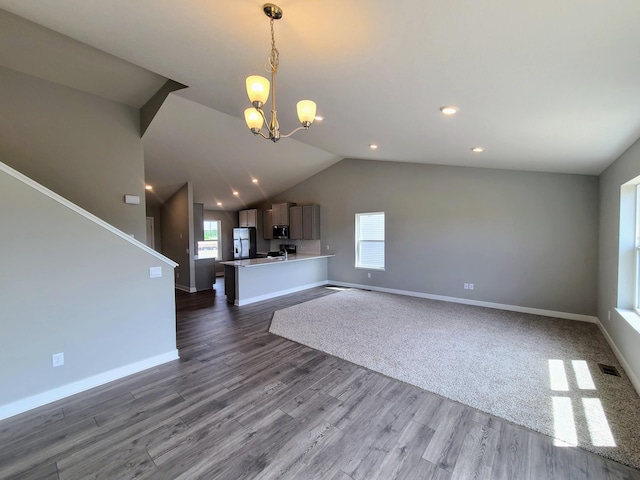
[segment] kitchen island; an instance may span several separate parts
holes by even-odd
[[[328,284],[328,260],[332,255],[289,254],[287,260],[283,257],[249,259],[220,262],[225,268],[225,291],[227,302],[240,306],[323,285]]]
[[[196,291],[211,290],[216,281],[215,269],[216,259],[214,258],[200,257],[199,259],[196,255],[195,260],[195,287]]]

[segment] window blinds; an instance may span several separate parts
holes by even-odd
[[[378,212],[376,213],[364,213],[356,214],[356,267],[367,268],[384,269],[385,263],[385,216],[384,212]]]

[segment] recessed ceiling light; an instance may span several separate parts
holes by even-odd
[[[482,153],[484,150],[484,148],[479,146],[475,147],[474,146],[471,150],[475,153]]]
[[[217,202],[217,206],[222,206],[222,202]]]
[[[233,195],[236,196],[240,195],[239,194],[239,192],[237,191],[233,191]]]
[[[148,190],[153,190],[153,187],[150,185],[145,185],[145,189]]]
[[[370,144],[369,147],[370,149],[374,150],[378,148],[378,145],[374,144]]]
[[[323,121],[324,119],[324,117],[320,115],[317,115],[314,117],[316,121]]]
[[[258,183],[258,179],[254,178],[252,179],[252,183],[256,184]]]
[[[442,106],[441,108],[440,106],[440,111],[445,115],[453,115],[457,113],[459,109],[458,107],[452,106]]]

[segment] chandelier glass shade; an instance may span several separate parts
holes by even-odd
[[[275,45],[274,28],[274,20],[282,18],[282,10],[276,5],[268,3],[263,6],[264,13],[270,18],[271,32],[271,50],[267,64],[271,74],[271,82],[265,77],[254,75],[247,77],[246,82],[247,95],[253,107],[247,108],[244,112],[245,121],[248,127],[255,135],[259,135],[266,139],[276,142],[281,138],[285,138],[302,129],[308,129],[314,120],[316,113],[316,103],[310,100],[302,100],[297,103],[297,113],[301,126],[286,135],[280,134],[279,124],[277,119],[275,79],[279,64],[279,53]],[[271,96],[271,118],[267,121],[263,108],[268,101],[271,88],[273,89]],[[267,134],[262,132],[262,127],[266,122]]]

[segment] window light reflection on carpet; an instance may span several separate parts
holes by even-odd
[[[584,409],[592,444],[595,446],[608,447],[615,447],[616,443],[611,432],[602,404],[599,398],[583,398],[582,401]]]
[[[596,390],[595,385],[586,361],[582,360],[572,360],[572,365],[576,378],[578,384],[578,388],[582,390]]]
[[[581,405],[575,405],[576,408],[582,407],[588,428],[591,444],[600,447],[615,447],[616,443],[609,425],[600,398],[586,397],[581,399]],[[578,444],[575,416],[571,397],[552,397],[554,424],[554,445],[560,447],[572,447]],[[551,390],[558,392],[570,391],[569,383],[564,360],[549,359],[549,377]],[[586,360],[572,360],[571,364],[577,385],[580,390],[597,390]]]
[[[548,362],[549,364],[550,386],[552,391],[569,391],[568,381],[563,360],[550,359]]]
[[[554,420],[554,445],[561,447],[573,447],[577,446],[577,434],[576,430],[573,410],[570,397],[552,397]]]

